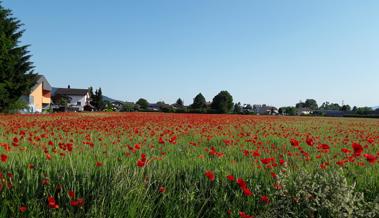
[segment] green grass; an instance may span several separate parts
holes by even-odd
[[[363,156],[359,157],[342,167],[338,166],[335,162],[345,157],[340,148],[351,148],[351,143],[356,142],[366,146],[363,152],[377,155],[379,151],[379,121],[370,119],[359,119],[313,118],[295,117],[291,118],[223,115],[185,115],[146,113],[96,113],[92,114],[62,114],[39,116],[0,116],[0,143],[7,144],[12,148],[9,152],[0,146],[0,154],[5,154],[9,157],[6,163],[0,162],[0,171],[3,175],[1,182],[3,186],[0,196],[0,217],[229,217],[227,211],[231,209],[231,217],[238,217],[240,211],[257,216],[281,216],[275,210],[279,198],[278,191],[272,187],[279,181],[271,176],[272,171],[281,176],[290,176],[294,182],[301,172],[315,173],[325,171],[338,173],[343,167],[343,174],[351,188],[356,182],[356,192],[364,193],[366,201],[377,205],[379,193],[379,163],[369,164]],[[254,196],[246,197],[236,183],[227,180],[226,176],[231,174],[246,181]],[[85,204],[81,207],[70,207],[69,189],[75,191],[77,198],[84,198]],[[286,163],[270,168],[263,165],[259,159],[275,157],[276,163],[282,158]],[[300,140],[303,151],[309,153],[309,161],[290,144],[291,137]],[[142,153],[146,153],[149,163],[143,168],[136,167],[136,163]],[[47,201],[48,196],[54,196],[60,209],[49,209]],[[204,150],[212,147],[225,155],[220,158],[211,156]],[[331,148],[329,153],[320,153],[316,147],[320,143],[328,144]],[[59,143],[73,143],[73,151],[66,151],[59,147]],[[312,148],[304,142],[307,135],[312,135],[316,143]],[[214,171],[216,179],[213,183],[203,174],[208,170]],[[140,144],[141,149],[133,153],[126,146]],[[261,195],[267,195],[271,202],[267,205],[260,201]],[[16,147],[12,146],[13,137],[20,138],[20,145]],[[24,214],[19,211],[20,205],[25,205],[29,208]],[[252,157],[251,152],[258,149],[261,157]],[[167,142],[173,135],[177,136],[176,144]],[[320,163],[329,162],[327,169],[320,169]],[[158,140],[162,133],[165,144],[160,144]],[[243,150],[249,150],[250,156],[244,156]],[[51,155],[51,160],[46,159],[45,151]],[[376,141],[371,144],[367,142],[368,137]],[[93,148],[82,142],[90,142],[94,144]],[[9,179],[6,173],[13,173],[13,179]],[[48,185],[42,185],[43,179],[48,179]],[[160,187],[167,189],[164,193],[159,192]],[[19,136],[22,130],[26,132],[24,137]],[[6,183],[12,183],[12,188],[8,189]],[[102,162],[102,167],[96,166],[96,162]],[[49,141],[53,142],[54,146],[48,145]],[[293,187],[292,192],[296,192],[297,187]],[[27,168],[32,163],[33,169]],[[193,141],[197,146],[190,145]],[[229,144],[223,140],[230,140]]]

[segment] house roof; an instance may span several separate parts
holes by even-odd
[[[37,78],[36,84],[33,86],[31,90],[33,90],[31,91],[35,90],[41,83],[43,87],[42,86],[43,90],[52,91],[52,87],[51,86],[47,80],[43,75],[38,75]]]
[[[79,96],[83,96],[87,95],[88,91],[88,89],[83,89],[67,88],[57,88],[54,95],[58,95],[56,94],[63,95]]]

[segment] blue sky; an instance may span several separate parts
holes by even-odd
[[[26,30],[21,43],[32,45],[30,49],[37,72],[44,74],[53,86],[64,87],[69,84],[73,87],[86,88],[91,85],[102,88],[105,95],[122,100],[135,101],[141,96],[152,102],[162,100],[172,104],[179,96],[189,105],[194,97],[199,91],[210,101],[220,90],[228,90],[238,102],[256,104],[271,104],[276,106],[293,105],[301,99],[314,98],[320,103],[327,101],[362,106],[375,106],[379,104],[379,1],[331,0],[308,1],[300,0],[256,0],[189,0],[136,0],[132,1],[120,0],[71,0],[59,1],[37,0],[3,0],[3,5],[13,11],[14,15],[22,21]]]

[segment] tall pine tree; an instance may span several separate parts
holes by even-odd
[[[16,109],[16,106],[21,96],[29,94],[31,88],[36,82],[37,75],[33,73],[33,65],[30,59],[31,56],[27,50],[28,46],[26,45],[20,45],[20,39],[24,31],[20,29],[22,25],[20,21],[13,17],[12,13],[9,9],[5,9],[0,3],[0,112],[9,112]]]

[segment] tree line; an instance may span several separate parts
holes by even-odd
[[[202,93],[197,94],[194,98],[193,103],[187,107],[184,104],[183,100],[180,97],[176,102],[176,103],[171,105],[161,101],[158,102],[153,106],[160,111],[167,112],[173,112],[184,113],[188,112],[193,113],[218,113],[222,114],[227,113],[232,113],[234,108],[233,98],[231,94],[227,91],[221,91],[213,98],[212,102],[207,102],[205,98]],[[147,111],[152,110],[151,105],[146,99],[140,98],[136,103],[126,102],[122,107],[121,111]]]
[[[359,115],[368,115],[374,112],[374,109],[370,107],[359,107],[355,106],[351,107],[350,105],[346,104],[341,104],[328,102],[328,101],[324,102],[319,106],[316,100],[312,99],[306,99],[305,102],[301,101],[294,106],[290,106],[284,107],[279,108],[279,114],[293,115],[297,115],[297,112],[302,109],[308,109],[313,112],[311,113],[314,115],[324,115],[326,112],[331,111],[339,111],[354,115],[354,114]],[[377,108],[375,112],[379,112],[379,108],[378,110]]]

